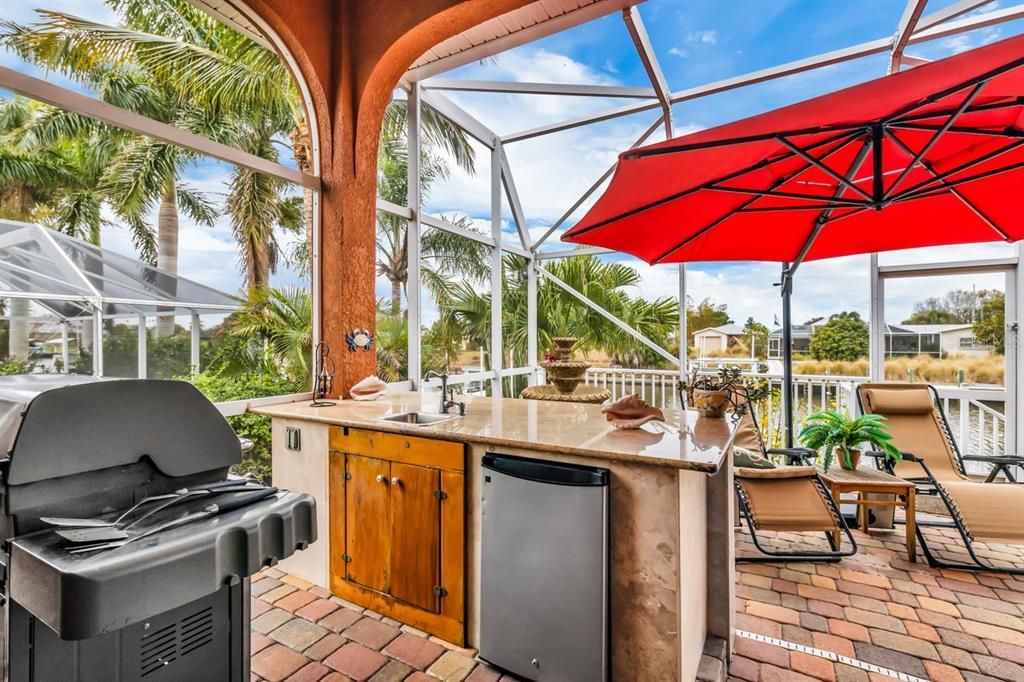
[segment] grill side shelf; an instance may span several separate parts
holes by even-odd
[[[265,566],[274,564],[316,541],[316,503],[310,495],[282,491],[273,497],[217,516],[166,531],[116,550],[89,555],[73,555],[65,551],[68,546],[51,532],[40,532],[12,540],[9,573],[9,595],[64,639],[80,640],[116,630],[214,593],[227,584],[249,576]]]

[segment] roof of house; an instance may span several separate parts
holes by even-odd
[[[913,333],[920,334],[940,334],[974,327],[969,323],[957,323],[955,324],[905,324],[899,325],[898,329],[906,330]]]
[[[726,324],[721,326],[703,328],[693,333],[696,335],[706,333],[717,333],[729,336],[742,336],[744,332],[743,328],[735,324]]]

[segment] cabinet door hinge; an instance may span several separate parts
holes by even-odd
[[[342,554],[341,558],[342,558],[343,562],[348,563],[352,562],[352,558],[350,555],[346,554]]]
[[[439,597],[446,597],[448,593],[446,589],[441,586],[437,585],[433,589],[434,594]]]
[[[448,498],[447,493],[442,490],[434,490],[433,493],[434,497],[439,500],[444,500]]]

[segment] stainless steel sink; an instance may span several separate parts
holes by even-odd
[[[378,418],[379,421],[383,421],[413,425],[422,426],[426,426],[458,418],[459,415],[431,414],[416,412],[404,412],[401,413]]]

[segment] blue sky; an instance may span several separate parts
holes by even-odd
[[[891,36],[905,4],[902,0],[649,0],[639,7],[671,89],[678,90],[878,38]],[[531,233],[541,235],[655,118],[654,111],[509,145],[507,151]],[[646,86],[648,81],[618,12],[603,18],[446,74],[442,77]],[[676,135],[719,124],[884,75],[886,58],[879,55],[677,105],[674,110]],[[697,300],[708,297],[727,304],[733,317],[740,321],[752,316],[769,325],[779,312],[778,293],[771,285],[778,278],[779,265],[763,263],[698,264],[689,268],[689,294]],[[606,109],[625,102],[603,99],[468,93],[449,93],[453,99],[497,132],[507,133]],[[793,316],[800,319],[851,309],[866,315],[868,302],[867,256],[804,265],[797,279]],[[180,265],[182,274],[227,291],[238,291],[240,283],[233,240],[224,218],[211,230],[183,223]],[[426,210],[468,216],[489,230],[488,185],[486,171],[473,177],[457,171],[432,189]],[[954,286],[1002,286],[990,276],[943,280],[908,280],[886,298],[890,321],[901,321],[915,301]],[[92,19],[110,20],[110,14],[98,0],[5,0],[3,17],[29,22],[34,7],[56,9]],[[912,47],[907,53],[936,59],[1023,31],[1019,22]],[[1010,248],[1004,244],[882,255],[882,262],[912,262],[1006,255]],[[641,271],[643,285],[637,293],[649,297],[676,295],[675,266],[652,267],[627,259]],[[187,180],[213,193],[221,192],[230,167],[211,160],[189,170]],[[103,236],[108,247],[131,254],[131,246],[124,233],[113,229]],[[300,284],[298,275],[284,267],[275,277],[275,284]],[[0,53],[0,64],[34,72],[15,57]],[[953,0],[931,0],[927,12],[946,6]],[[428,322],[437,312],[428,300],[424,316]],[[483,148],[479,148],[478,168],[488,168]],[[995,1],[982,9],[989,11],[999,5]]]

